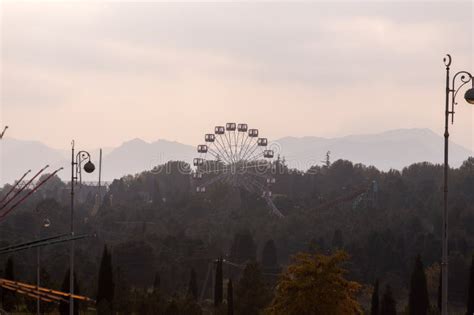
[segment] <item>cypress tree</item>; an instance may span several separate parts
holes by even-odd
[[[371,303],[371,315],[379,315],[379,281],[377,278],[374,285],[374,289],[372,294]]]
[[[266,269],[271,269],[277,267],[278,263],[277,258],[277,253],[275,245],[273,240],[268,240],[265,244],[262,253],[262,267]]]
[[[114,294],[114,287],[115,289],[113,271],[110,252],[109,254],[108,250],[106,245],[104,248],[99,271],[98,280],[97,303],[98,304],[106,301],[109,307],[111,308],[113,302]]]
[[[223,299],[223,270],[222,265],[223,261],[221,257],[217,260],[216,271],[215,279],[214,300],[214,305],[217,306],[221,304]]]
[[[2,301],[3,309],[8,312],[12,312],[15,309],[16,303],[15,293],[12,291],[7,289],[3,289],[2,292]],[[14,281],[15,280],[14,271],[14,265],[13,260],[10,256],[6,263],[4,277],[5,279]]]
[[[474,314],[474,255],[472,258],[470,270],[469,283],[468,291],[467,308],[467,315],[471,315]]]
[[[344,247],[344,243],[343,238],[342,231],[338,229],[337,228],[334,232],[332,243],[333,250],[334,249],[341,249]]]
[[[439,312],[441,312],[442,304],[442,273],[440,268],[439,279],[438,291],[437,304]]]
[[[227,289],[227,315],[232,315],[234,314],[233,295],[233,286],[232,281],[233,280],[229,279]]]
[[[161,279],[159,274],[157,271],[155,274],[153,285],[153,291],[155,292],[159,291],[161,283]]]
[[[414,269],[411,278],[410,286],[409,303],[409,315],[426,315],[429,309],[429,300],[427,286],[426,277],[422,261],[419,254],[416,259]]]
[[[62,291],[68,293],[70,290],[70,273],[69,269],[68,269],[65,274],[61,288]],[[69,315],[69,304],[70,303],[61,301],[58,308],[60,315]],[[80,288],[79,286],[77,277],[75,273],[74,274],[74,294],[80,294]],[[74,315],[78,315],[79,314],[80,306],[80,302],[76,300],[74,302]]]
[[[393,297],[391,287],[387,284],[382,300],[381,308],[380,313],[380,315],[396,315],[396,302]]]
[[[194,268],[192,268],[190,274],[190,279],[188,291],[188,295],[194,299],[195,300],[197,300],[198,296],[197,277]]]

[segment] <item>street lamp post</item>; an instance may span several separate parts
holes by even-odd
[[[456,97],[461,88],[468,83],[472,81],[472,86],[465,94],[465,99],[469,104],[474,104],[474,82],[473,77],[468,71],[458,71],[453,77],[451,82],[450,79],[450,67],[452,60],[451,56],[448,53],[443,60],[446,67],[446,81],[445,116],[444,149],[444,189],[443,215],[442,238],[442,259],[441,263],[442,275],[442,315],[448,315],[447,305],[448,307],[448,175],[449,165],[448,161],[449,155],[448,147],[449,143],[449,132],[448,128],[449,124],[449,117],[451,114],[451,123],[454,123],[454,106],[457,105],[456,101]]]
[[[82,163],[87,160],[83,167],[85,172],[90,173],[94,171],[95,167],[91,160],[89,152],[85,151],[80,151],[75,154],[75,144],[73,139],[71,146],[71,198],[70,202],[71,206],[71,215],[70,220],[71,236],[74,237],[74,189],[75,183],[79,177],[82,182],[82,175],[81,177],[82,167]],[[74,315],[74,301],[73,297],[74,291],[74,256],[75,244],[74,240],[71,241],[70,256],[70,296],[69,311],[70,315]]]

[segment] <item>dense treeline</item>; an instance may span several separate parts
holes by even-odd
[[[228,291],[228,281],[232,278],[233,311],[238,314],[270,305],[277,276],[298,252],[317,253],[330,256],[339,249],[348,253],[350,258],[344,267],[348,270],[347,279],[363,285],[357,297],[363,308],[369,311],[373,285],[378,278],[377,289],[380,295],[376,299],[381,307],[391,309],[395,303],[399,311],[409,311],[410,287],[424,287],[412,281],[415,266],[419,266],[415,279],[425,279],[429,308],[436,308],[438,295],[441,248],[442,166],[425,163],[414,164],[400,171],[381,172],[375,168],[340,160],[326,166],[315,166],[305,172],[288,169],[283,160],[277,160],[275,169],[274,202],[285,215],[284,220],[271,216],[265,202],[259,195],[225,185],[217,185],[203,194],[195,193],[194,184],[189,175],[189,166],[181,162],[170,162],[149,171],[115,180],[106,191],[99,192],[96,187],[83,186],[77,190],[77,233],[97,234],[96,238],[77,241],[76,262],[78,284],[83,294],[96,298],[101,291],[99,272],[109,265],[111,270],[103,276],[113,282],[115,298],[104,298],[115,309],[165,309],[203,307],[200,297],[211,300],[204,308],[222,304]],[[449,297],[452,309],[465,309],[468,298],[469,274],[474,245],[474,158],[469,158],[461,167],[450,171],[450,268]],[[0,226],[1,246],[68,231],[69,195],[68,186],[56,178],[29,199],[25,206],[9,216]],[[44,248],[42,254],[45,281],[53,287],[60,288],[68,267],[68,246],[63,244]],[[16,279],[34,283],[36,252],[32,250],[13,254]],[[219,292],[224,295],[216,302],[212,293],[217,285],[212,277],[215,261],[224,261]],[[260,299],[252,299],[258,306],[244,301],[248,292],[242,293],[244,275]],[[42,230],[41,223],[46,216],[51,222],[51,227]],[[7,266],[7,257],[0,257],[0,266]],[[261,289],[252,286],[261,275]],[[227,306],[221,305],[222,314],[227,313]],[[105,254],[107,261],[100,263]],[[251,266],[247,262],[259,262]]]

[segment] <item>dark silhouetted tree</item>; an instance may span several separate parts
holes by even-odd
[[[155,275],[153,284],[153,288],[154,292],[156,292],[160,290],[161,280],[160,276],[158,272],[156,272]]]
[[[334,249],[342,249],[344,246],[342,231],[338,229],[337,228],[334,232],[332,243],[333,250]]]
[[[196,273],[194,269],[195,268],[192,268],[190,274],[190,278],[188,290],[188,295],[195,300],[197,300],[198,296],[198,292],[197,279]]]
[[[16,306],[16,297],[14,292],[3,288],[2,293],[2,301],[3,309],[8,312],[13,312]],[[13,260],[10,256],[6,263],[5,269],[4,278],[8,280],[15,280],[14,271],[14,264]]]
[[[70,270],[68,269],[65,274],[61,288],[62,292],[70,292]],[[60,314],[61,315],[69,315],[69,303],[65,302],[60,302],[58,309]],[[78,280],[76,274],[74,274],[74,294],[80,294],[80,288],[78,282]],[[74,303],[74,315],[78,315],[81,306],[79,301],[75,300]]]
[[[466,314],[470,315],[474,314],[474,255],[472,258],[470,270],[469,281],[468,293],[467,304],[467,312]]]
[[[437,305],[439,312],[441,312],[442,304],[442,272],[440,268],[439,277],[438,293],[437,300]]]
[[[396,315],[396,303],[393,297],[391,287],[387,285],[383,296],[381,306],[380,315]]]
[[[233,293],[233,288],[232,279],[229,279],[227,289],[227,315],[233,315],[234,313]]]
[[[262,253],[262,267],[265,269],[270,269],[274,268],[278,266],[277,253],[275,245],[273,240],[268,240],[265,244]]]
[[[173,299],[169,304],[166,309],[165,314],[168,315],[179,315],[179,308],[175,300]]]
[[[265,285],[260,267],[255,261],[247,264],[240,279],[236,288],[235,297],[236,298],[235,309],[238,314],[255,315],[259,314],[262,309],[268,304],[270,298],[269,293]]]
[[[115,285],[114,283],[113,268],[112,266],[111,255],[105,245],[104,248],[99,270],[98,281],[97,304],[107,305],[112,311]],[[105,310],[108,307],[103,306]]]
[[[246,232],[237,233],[234,238],[231,248],[231,257],[233,262],[239,263],[243,263],[249,261],[256,261],[256,245],[252,236],[249,231],[244,231]]]
[[[379,303],[379,281],[378,278],[375,282],[371,300],[371,315],[379,315],[379,308],[380,310]]]
[[[429,300],[427,286],[426,277],[422,261],[419,254],[416,259],[413,271],[411,277],[410,285],[409,302],[409,315],[426,315],[429,309]]]
[[[223,262],[222,258],[219,258],[216,263],[215,285],[214,294],[214,306],[218,306],[222,303],[223,299],[223,268],[222,264]]]

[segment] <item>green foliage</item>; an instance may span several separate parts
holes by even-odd
[[[288,264],[292,255],[308,249],[308,244],[313,240],[311,252],[329,254],[332,247],[343,248],[351,255],[351,263],[346,265],[349,278],[360,283],[373,283],[377,278],[390,280],[397,295],[407,291],[412,268],[410,258],[420,253],[428,267],[439,261],[441,245],[440,239],[442,194],[438,190],[442,186],[443,166],[426,163],[414,164],[400,171],[392,170],[387,172],[342,160],[332,162],[329,167],[313,166],[306,172],[290,170],[281,159],[276,164],[275,183],[272,188],[274,201],[286,215],[283,220],[270,216],[266,204],[260,195],[237,189],[225,183],[212,188],[205,194],[195,194],[184,162],[171,162],[148,171],[118,179],[110,185],[96,216],[89,216],[94,204],[97,187],[84,184],[76,195],[77,229],[89,233],[99,232],[97,239],[76,242],[76,272],[83,283],[98,283],[97,274],[101,261],[96,259],[102,252],[105,240],[114,250],[114,266],[122,268],[122,276],[114,279],[117,286],[113,302],[113,310],[143,314],[159,308],[162,315],[173,295],[184,296],[188,292],[190,281],[189,271],[192,267],[196,272],[196,283],[204,283],[211,257],[217,257],[223,253],[229,253],[229,260],[239,265],[256,259],[257,248],[261,254],[266,283],[270,283],[270,279],[266,267],[273,258],[264,242],[272,238],[278,246],[278,263],[283,266]],[[450,197],[452,208],[450,215],[450,242],[449,301],[454,305],[465,304],[471,258],[468,245],[474,242],[474,158],[470,158],[459,168],[450,170]],[[36,208],[46,209],[48,217],[54,223],[48,231],[53,235],[62,233],[69,228],[69,196],[66,184],[56,180],[38,194],[34,194],[2,223],[2,244],[9,245],[18,240],[18,230],[25,240],[34,239],[38,224]],[[59,270],[68,263],[68,248],[64,246],[50,246],[42,262],[51,270]],[[235,308],[237,313],[238,303],[237,290],[242,273],[239,268],[225,265],[224,275],[234,278]],[[34,279],[34,269],[21,264],[15,270],[17,279]],[[370,188],[373,180],[378,184],[377,201],[374,206],[365,200],[371,196]],[[34,251],[25,251],[14,255],[16,260],[34,262]],[[152,296],[151,289],[154,284],[154,274],[158,270],[160,274],[159,296]],[[94,297],[97,293],[97,285],[89,285],[84,288],[84,295]],[[51,271],[51,283],[61,283],[63,275]],[[214,298],[208,294],[213,283],[209,280],[205,297],[212,306]],[[354,200],[344,198],[358,191],[363,192]],[[323,205],[334,200],[343,200],[328,207]],[[364,307],[369,309],[370,299],[368,294]],[[224,302],[220,308],[227,312],[227,306]],[[2,265],[7,260],[0,257]],[[409,296],[399,296],[405,301]]]
[[[276,293],[271,305],[267,310],[268,314],[276,315],[293,314],[305,315],[320,314],[332,314],[336,315],[351,314],[361,314],[361,307],[354,297],[361,287],[358,283],[351,281],[345,279],[346,270],[341,266],[348,260],[348,256],[345,252],[339,251],[332,255],[300,253],[294,257],[293,263],[287,267],[286,271],[282,274],[277,286]]]

